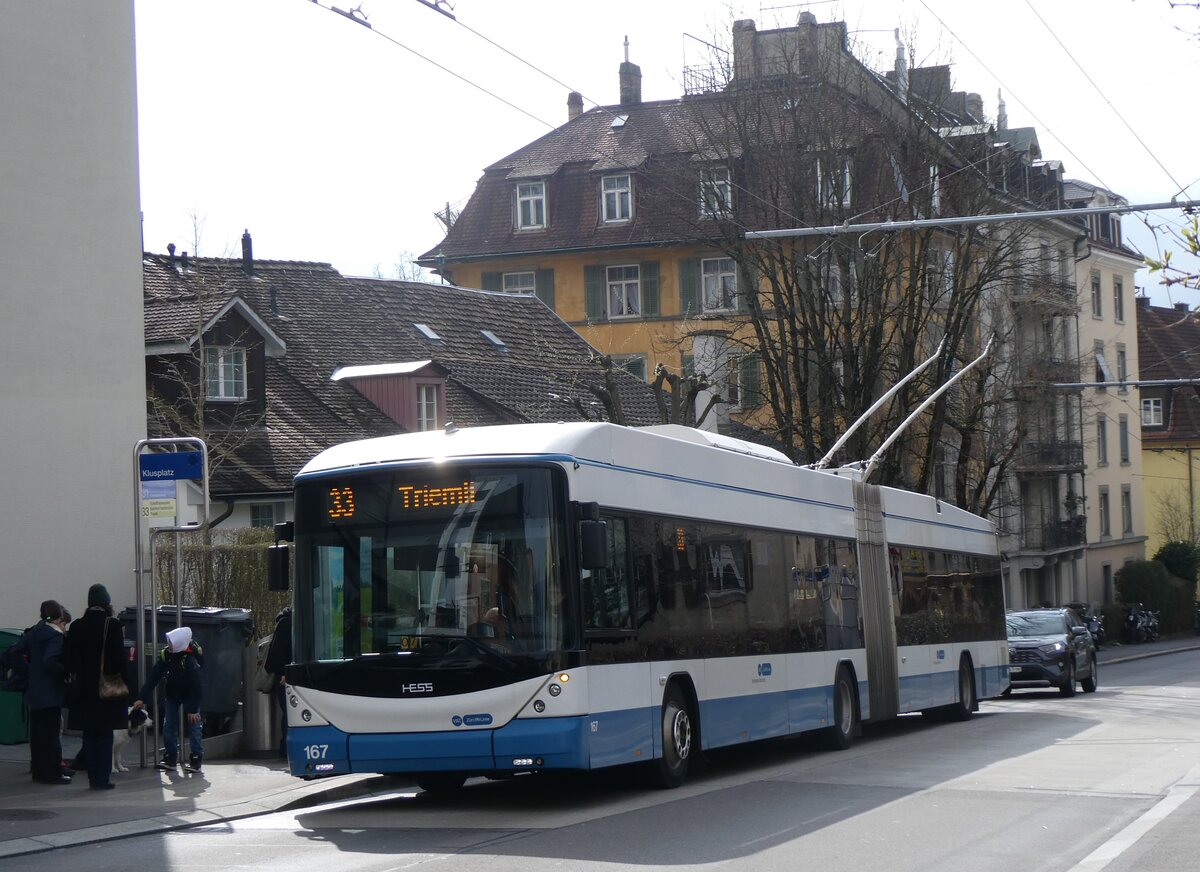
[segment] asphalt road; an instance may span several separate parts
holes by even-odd
[[[473,783],[457,796],[435,798],[398,782],[396,794],[7,860],[5,871],[79,867],[95,870],[278,869],[290,872],[418,869],[491,872],[595,869],[818,870],[1089,872],[1168,872],[1197,867],[1200,845],[1200,651],[1104,666],[1099,692],[1063,699],[1053,690],[1019,690],[1008,699],[984,702],[981,713],[965,724],[939,724],[911,716],[871,730],[848,752],[821,752],[805,741],[769,743],[712,755],[705,771],[678,791],[647,791],[624,771],[568,780],[531,778]]]

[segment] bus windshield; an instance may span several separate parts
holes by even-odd
[[[296,545],[297,661],[347,660],[367,655],[424,653],[432,656],[449,650],[447,642],[465,637],[501,655],[558,651],[568,643],[561,585],[563,542],[561,479],[553,469],[439,464],[325,476],[298,482],[296,494]]]

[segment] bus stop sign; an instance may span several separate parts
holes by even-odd
[[[197,480],[203,478],[203,469],[201,452],[195,451],[148,453],[139,455],[140,480],[143,482],[185,480]]]

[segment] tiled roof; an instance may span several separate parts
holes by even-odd
[[[337,367],[432,360],[447,371],[446,405],[448,417],[460,426],[530,421],[581,420],[572,398],[579,397],[596,418],[606,417],[585,386],[602,384],[604,376],[595,351],[537,298],[476,291],[445,285],[344,277],[326,263],[257,261],[252,275],[242,270],[240,260],[193,258],[184,273],[168,256],[149,254],[143,260],[147,343],[170,343],[192,337],[200,324],[236,295],[285,343],[286,354],[266,359],[267,416],[235,440],[231,455],[213,470],[211,491],[215,495],[286,492],[296,471],[317,452],[337,442],[398,432],[401,428],[347,382],[330,380]],[[659,423],[650,385],[622,371],[615,372],[627,422],[634,424]],[[413,325],[426,324],[441,340],[433,343]],[[505,343],[501,350],[479,331],[488,329]]]
[[[1144,380],[1170,380],[1200,378],[1200,324],[1195,313],[1186,307],[1181,309],[1138,305],[1137,312],[1138,349],[1140,378]],[[1197,386],[1142,386],[1140,393],[1143,398],[1160,397],[1164,399],[1164,426],[1161,430],[1143,425],[1142,436],[1144,445],[1159,441],[1200,440],[1200,398],[1197,394]]]

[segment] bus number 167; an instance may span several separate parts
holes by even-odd
[[[324,759],[327,755],[329,746],[326,744],[315,744],[306,746],[304,749],[307,760],[317,760]]]

